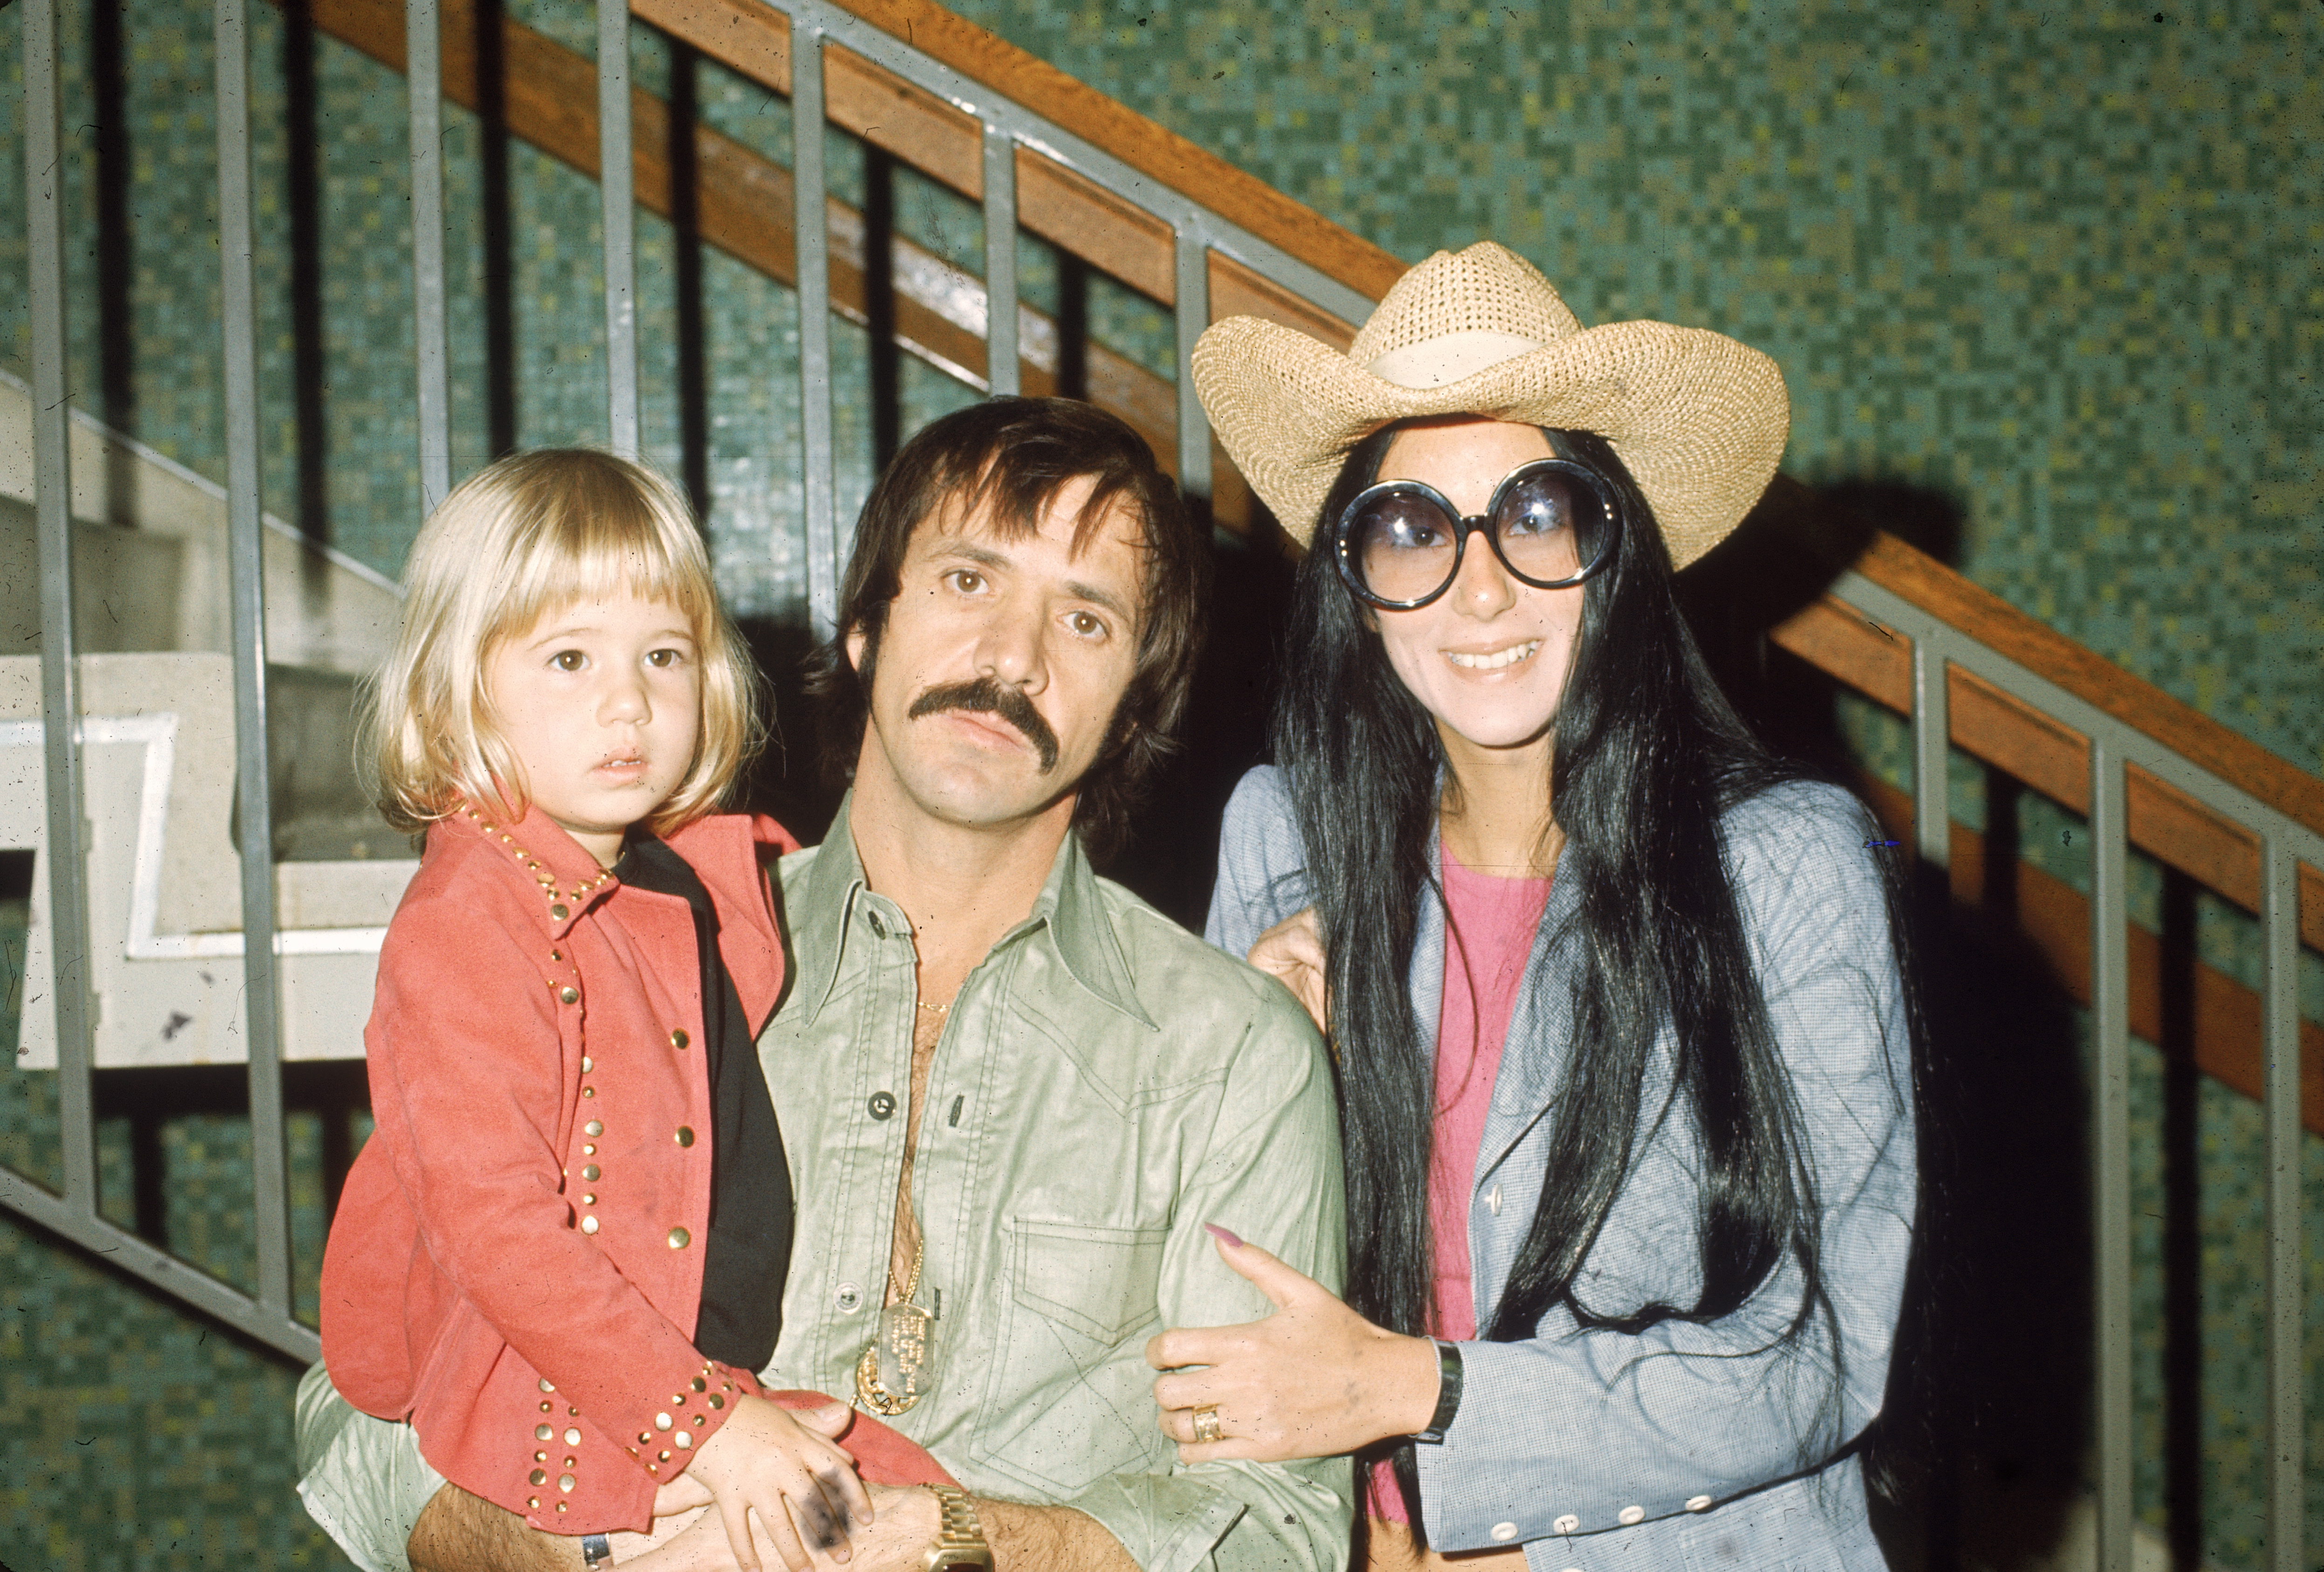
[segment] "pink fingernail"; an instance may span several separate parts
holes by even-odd
[[[1204,1227],[1212,1235],[1222,1242],[1231,1247],[1242,1247],[1245,1242],[1229,1229],[1215,1224],[1206,1223]]]

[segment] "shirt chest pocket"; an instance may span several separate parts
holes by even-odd
[[[1154,1423],[1150,1372],[1143,1359],[1144,1338],[1161,1327],[1157,1294],[1167,1229],[1112,1228],[1020,1218],[1008,1225],[1009,1286],[1002,1334],[970,1448],[979,1460],[1014,1475],[1029,1486],[1070,1495],[1111,1472],[1148,1467],[1166,1443]]]
[[[1098,1344],[1113,1346],[1157,1317],[1157,1296],[1166,1230],[1102,1228],[1060,1223],[1020,1220],[1012,1226],[1014,1266],[1012,1293],[1017,1307],[1065,1325]]]

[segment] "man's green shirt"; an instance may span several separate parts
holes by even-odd
[[[1351,1475],[1348,1462],[1184,1466],[1158,1428],[1144,1343],[1161,1328],[1262,1319],[1271,1305],[1220,1259],[1202,1225],[1220,1223],[1338,1292],[1344,1266],[1343,1200],[1331,1076],[1311,1023],[1285,989],[1095,875],[1069,835],[1028,917],[996,943],[952,1001],[931,1068],[911,1187],[926,1248],[917,1303],[938,1310],[932,1390],[890,1424],[928,1448],[974,1494],[1081,1509],[1113,1532],[1146,1572],[1206,1567],[1339,1568],[1347,1554]],[[780,1114],[800,1213],[772,1382],[847,1395],[881,1314],[902,1161],[917,993],[913,932],[902,910],[866,887],[844,810],[822,846],[783,860],[788,994],[759,1048]]]

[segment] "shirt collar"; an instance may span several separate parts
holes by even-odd
[[[524,880],[537,887],[552,937],[562,938],[589,907],[610,896],[620,883],[535,803],[512,825],[501,823],[501,816],[461,807],[437,823],[446,833],[456,836],[473,835],[489,850],[505,855]]]
[[[1030,934],[1044,936],[1068,974],[1095,999],[1148,1028],[1159,1030],[1137,1001],[1130,970],[1109,917],[1098,880],[1074,833],[1066,834],[1028,916],[995,943],[995,951]],[[871,893],[850,826],[851,794],[841,804],[807,873],[798,903],[785,903],[802,985],[814,988],[811,1014],[819,1013],[836,985],[845,948]]]

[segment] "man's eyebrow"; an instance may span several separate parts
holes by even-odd
[[[965,560],[981,566],[994,569],[1007,569],[1013,565],[1012,560],[1003,554],[966,540],[955,540],[938,549],[936,556]]]
[[[1089,601],[1111,611],[1125,622],[1134,621],[1130,608],[1114,593],[1099,586],[1078,581],[1068,581],[1064,586],[1068,593],[1076,598]]]

